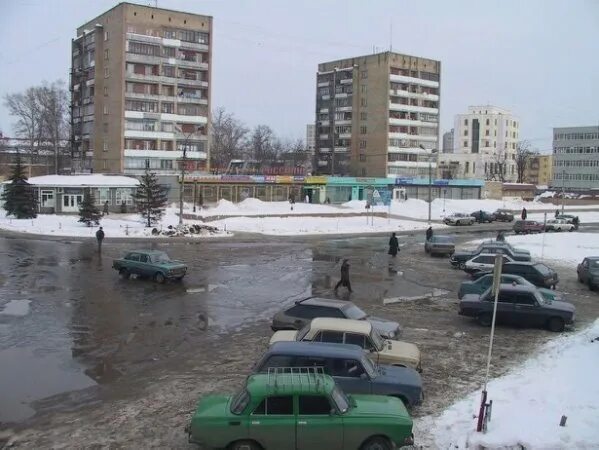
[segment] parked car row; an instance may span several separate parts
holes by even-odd
[[[207,448],[248,449],[293,449],[297,448],[387,450],[413,444],[412,420],[407,409],[423,401],[421,352],[415,344],[394,340],[402,333],[398,323],[369,315],[351,302],[312,297],[298,301],[275,315],[271,327],[275,331],[264,354],[258,359],[241,390],[234,397],[219,394],[202,397],[186,430],[189,441]]]
[[[510,222],[514,221],[514,216],[511,211],[504,209],[499,209],[494,212],[490,212],[482,210],[475,211],[469,214],[459,213],[454,213],[444,218],[443,221],[446,225],[471,225],[475,223],[484,223],[486,222],[491,223],[495,221]]]

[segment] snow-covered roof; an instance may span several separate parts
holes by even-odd
[[[139,181],[137,179],[125,176],[96,174],[87,174],[83,175],[51,175],[32,177],[28,179],[29,184],[40,186],[88,186],[92,187],[99,186],[124,187],[135,187],[139,185]]]

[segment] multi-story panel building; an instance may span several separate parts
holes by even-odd
[[[599,126],[586,126],[582,127],[566,127],[554,128],[553,133],[553,180],[551,184],[555,188],[562,188],[570,190],[586,190],[599,188]]]
[[[528,161],[525,169],[523,182],[534,184],[538,186],[549,186],[552,180],[553,174],[553,155],[533,155]]]
[[[452,153],[454,149],[454,131],[453,127],[450,131],[446,132],[443,134],[442,143],[442,152],[445,153]]]
[[[208,131],[210,124],[210,80],[212,45],[212,17],[126,3],[122,3],[78,28],[76,37],[72,42],[72,68],[71,73],[73,153],[75,171],[139,174],[148,166],[159,174],[167,174],[176,171],[186,155],[186,171],[206,171],[209,161]]]
[[[389,176],[404,177],[429,176],[429,163],[436,174],[436,164],[433,149],[437,152],[439,140],[440,79],[441,67],[440,61],[388,52],[319,64],[316,83],[316,127],[315,172],[322,174],[349,175],[364,177]]]
[[[306,127],[306,149],[312,156],[314,155],[315,147],[315,140],[316,126],[313,124],[307,124]]]
[[[451,172],[453,178],[471,178],[513,182],[517,180],[516,162],[515,158],[517,145],[519,138],[519,123],[510,111],[493,106],[470,106],[467,114],[456,115],[454,125],[454,145],[453,154],[442,155],[440,162],[440,172]]]

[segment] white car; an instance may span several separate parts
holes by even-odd
[[[466,262],[463,270],[468,273],[471,274],[482,271],[492,271],[494,267],[495,261],[495,254],[489,253],[482,253]],[[515,260],[507,255],[503,254],[503,265],[507,262],[512,262]]]
[[[546,221],[545,230],[548,231],[572,231],[575,229],[575,225],[571,223],[564,219],[551,219]]]
[[[459,213],[454,213],[444,218],[443,221],[446,225],[471,225],[475,222],[475,218],[467,214]]]

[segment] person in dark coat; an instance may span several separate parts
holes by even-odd
[[[109,204],[106,200],[103,206],[103,214],[101,215],[109,215]]]
[[[334,288],[335,294],[340,286],[343,286],[347,288],[350,293],[352,292],[350,280],[349,275],[349,271],[350,265],[348,261],[348,259],[344,259],[342,264],[341,267],[341,278]]]
[[[559,207],[557,210],[556,208],[555,215],[556,220],[560,214],[560,212]]]
[[[399,248],[399,243],[395,232],[393,232],[391,237],[389,241],[389,249],[388,254],[395,258],[398,252]]]
[[[105,236],[105,234],[102,227],[99,227],[99,228],[96,233],[96,237],[98,245],[98,251],[101,252],[102,243]]]
[[[505,242],[505,236],[503,231],[499,231],[497,235],[496,240],[501,242]]]
[[[522,220],[526,220],[527,216],[527,212],[526,208],[523,208],[521,214],[521,216]]]
[[[426,241],[429,241],[433,236],[433,231],[432,226],[429,226],[427,230],[426,231]]]
[[[573,224],[575,229],[578,230],[580,221],[578,216],[575,216],[573,220],[572,221]]]

